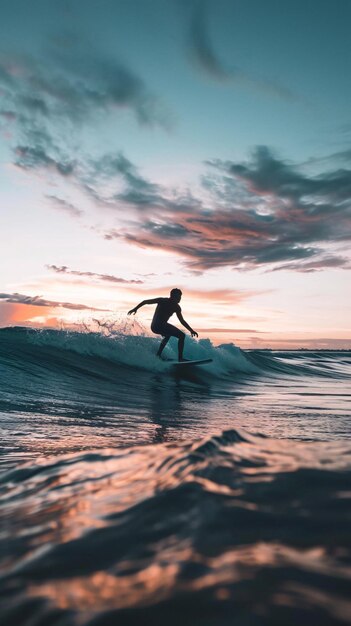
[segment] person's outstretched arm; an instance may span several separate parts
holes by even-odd
[[[176,312],[178,318],[182,325],[190,331],[192,337],[198,337],[198,333],[191,328],[184,319],[182,315],[180,307],[179,306],[179,311]]]
[[[160,298],[156,298],[154,299],[144,300],[141,302],[135,307],[129,311],[128,310],[128,315],[135,314],[139,308],[147,304],[158,304],[160,300]]]

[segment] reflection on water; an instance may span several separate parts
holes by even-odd
[[[66,392],[59,384],[55,387],[56,397],[50,401],[44,398],[29,407],[26,398],[16,395],[15,407],[9,413],[6,398],[0,400],[1,414],[1,443],[8,463],[30,456],[34,458],[39,454],[49,455],[95,448],[116,447],[173,441],[190,440],[228,428],[244,428],[254,433],[259,431],[273,437],[283,438],[321,440],[349,438],[350,397],[348,381],[326,381],[293,379],[280,381],[258,378],[247,381],[191,384],[187,381],[170,379],[163,376],[139,376],[137,394],[133,372],[125,372],[122,389],[117,385],[99,382],[100,397],[95,398],[94,391],[77,385],[76,392],[77,399],[70,396],[64,401],[61,396]]]
[[[258,437],[231,430],[220,436],[191,444],[164,444],[124,450],[77,454],[55,460],[31,463],[2,477],[0,504],[5,522],[0,540],[3,604],[2,614],[6,623],[27,624],[28,607],[46,624],[51,624],[55,615],[64,618],[63,624],[89,624],[95,615],[97,624],[115,623],[114,619],[127,623],[161,624],[167,615],[171,624],[184,623],[226,624],[228,619],[235,619],[235,623],[293,624],[297,618],[323,624],[344,624],[351,614],[349,591],[351,575],[351,540],[349,530],[351,514],[351,446],[341,442],[302,443]]]

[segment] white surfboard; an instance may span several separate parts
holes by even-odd
[[[180,368],[184,368],[205,364],[212,362],[212,359],[199,359],[201,360],[197,360],[177,361],[169,361],[169,362],[173,367]]]

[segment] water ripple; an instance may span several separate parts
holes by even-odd
[[[288,442],[233,429],[202,440],[180,444],[167,444],[77,454],[31,462],[0,476],[0,509],[3,521],[0,538],[3,623],[17,625],[58,623],[67,625],[148,624],[223,624],[296,624],[298,620],[315,624],[345,624],[350,617],[351,547],[351,445],[344,442]]]

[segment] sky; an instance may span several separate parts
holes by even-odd
[[[1,212],[0,327],[18,325],[78,328],[82,325],[124,320],[128,310],[146,298],[166,296],[174,286],[183,289],[182,314],[203,340],[208,338],[215,344],[232,342],[243,348],[351,348],[350,244],[351,234],[351,49],[349,41],[350,0],[68,0],[0,0],[0,208]],[[148,328],[154,310],[149,305],[137,312],[138,322]]]

